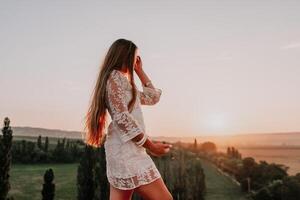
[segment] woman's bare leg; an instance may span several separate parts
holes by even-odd
[[[133,190],[121,190],[117,188],[113,187],[110,183],[110,200],[131,200],[133,192]]]
[[[158,179],[148,184],[142,185],[135,189],[134,191],[138,193],[144,200],[173,200],[173,198],[171,194],[161,178]]]

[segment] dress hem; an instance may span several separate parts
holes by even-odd
[[[162,178],[161,175],[157,177],[156,177],[150,181],[146,183],[142,183],[134,187],[130,188],[125,188],[116,186],[112,183],[111,183],[109,178],[107,177],[109,182],[111,185],[112,186],[115,188],[122,190],[130,190],[135,189],[143,185],[146,185],[151,183],[160,178]]]

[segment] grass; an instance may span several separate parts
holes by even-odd
[[[215,166],[214,166],[210,163],[204,160],[200,160],[202,161],[202,166],[204,170],[205,176],[206,181],[207,193],[205,197],[206,200],[245,200],[248,198],[245,198],[245,194],[240,191],[240,187],[235,183],[228,177],[221,174],[218,171]]]
[[[76,199],[77,191],[76,184],[77,168],[78,164],[76,163],[74,164],[35,164],[37,165],[29,164],[13,164],[10,172],[11,178],[10,176],[11,188],[9,194],[13,196],[16,200],[38,200],[42,199],[41,193],[43,182],[43,178],[44,174],[47,169],[52,168],[55,176],[54,181],[56,189],[55,194],[55,199],[58,200]],[[234,183],[230,178],[223,175],[219,173],[217,169],[210,163],[204,160],[201,160],[205,175],[207,191],[205,198],[207,200],[246,200],[245,194],[241,192],[239,186]]]
[[[42,199],[41,191],[43,184],[43,177],[46,169],[52,168],[54,172],[54,181],[56,189],[55,192],[55,199],[57,200],[76,199],[76,195],[77,191],[76,186],[76,181],[77,169],[78,163],[74,164],[39,164],[35,165],[17,164],[13,165],[10,172],[11,178],[10,176],[11,188],[9,194],[13,196],[16,200],[38,200]]]

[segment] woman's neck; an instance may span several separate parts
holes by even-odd
[[[122,73],[127,74],[128,70],[128,68],[126,67],[122,67],[120,70]]]
[[[128,68],[126,67],[124,67],[119,70],[129,81],[129,77],[128,74],[129,76],[128,72]]]

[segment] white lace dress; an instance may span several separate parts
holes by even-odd
[[[106,98],[108,107],[108,111],[112,120],[108,126],[106,138],[104,144],[106,156],[107,172],[107,177],[110,184],[115,187],[124,190],[133,189],[141,185],[148,184],[161,177],[161,175],[151,157],[147,153],[145,148],[137,146],[131,139],[143,132],[145,135],[146,133],[141,105],[154,105],[159,101],[162,91],[161,89],[155,88],[155,89],[143,86],[143,91],[138,90],[135,104],[132,113],[128,111],[127,106],[132,97],[131,88],[129,81],[124,73],[118,70],[113,70],[108,78],[106,90]]]

